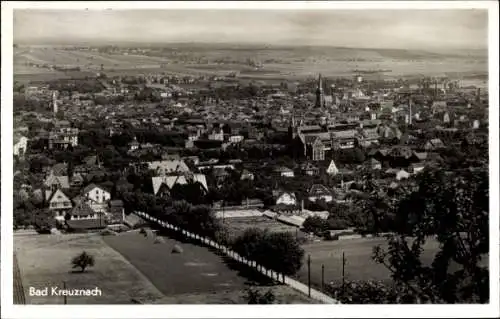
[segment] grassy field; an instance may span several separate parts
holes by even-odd
[[[320,242],[303,245],[305,252],[305,257],[304,264],[297,276],[300,281],[307,283],[307,256],[311,255],[311,282],[317,286],[321,286],[321,268],[323,264],[325,268],[324,273],[325,283],[342,280],[342,254],[344,251],[346,260],[345,271],[345,276],[346,280],[376,280],[391,281],[390,272],[382,265],[376,263],[371,259],[373,246],[380,245],[386,248],[386,240],[382,238],[372,239],[349,239],[337,241]],[[424,262],[431,262],[438,248],[438,243],[434,241],[428,241],[422,255]]]
[[[130,304],[132,298],[151,303],[162,298],[162,293],[157,289],[121,255],[105,244],[99,235],[79,235],[44,235],[14,236],[14,247],[18,261],[27,304],[63,304],[63,296],[32,297],[28,295],[29,287],[42,288],[55,286],[62,287],[65,281],[68,289],[92,289],[96,287],[101,288],[102,296],[89,296],[67,297],[68,304]],[[84,250],[95,256],[96,262],[95,266],[82,273],[74,273],[70,263],[72,258]]]
[[[115,236],[109,236],[104,239],[106,243],[119,252],[150,280],[166,297],[155,303],[173,304],[184,303],[207,304],[233,304],[244,303],[243,294],[245,288],[255,285],[249,279],[248,269],[243,268],[228,259],[218,255],[206,248],[185,242],[181,242],[167,237],[163,237],[164,243],[156,243],[152,237],[145,237],[137,232],[131,232]],[[271,286],[278,297],[278,303],[312,303],[307,297],[287,287],[279,286]],[[262,286],[255,288],[264,291],[270,288],[264,285],[272,284],[261,278],[257,282]],[[182,247],[183,252],[179,254],[172,253],[172,247],[177,244]]]

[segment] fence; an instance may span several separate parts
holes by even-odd
[[[168,229],[177,231],[188,237],[199,241],[207,245],[220,251],[236,261],[246,265],[274,280],[280,281],[292,288],[309,296],[309,288],[310,290],[310,297],[315,300],[328,304],[336,304],[341,303],[325,294],[289,277],[270,269],[267,269],[261,265],[257,264],[255,261],[249,260],[231,250],[227,247],[212,240],[190,232],[163,221],[155,217],[153,217],[143,212],[136,212],[134,213],[146,220],[154,222]]]

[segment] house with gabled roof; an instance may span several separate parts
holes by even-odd
[[[444,143],[438,138],[433,138],[435,139],[431,139],[425,144],[424,149],[428,151],[437,150],[445,147]]]
[[[79,188],[83,185],[84,181],[84,180],[83,176],[79,173],[74,173],[70,180],[70,186],[73,188]]]
[[[48,187],[51,191],[54,191],[58,189],[68,189],[70,188],[68,176],[62,175],[64,176],[58,176],[51,173],[45,180],[44,185]]]
[[[301,164],[301,166],[300,167],[303,174],[311,176],[314,176],[319,174],[319,168],[311,163],[309,162],[308,162]]]
[[[339,172],[339,170],[336,165],[333,159],[332,159],[326,170],[326,173],[331,176],[334,176],[338,174]]]
[[[68,164],[66,163],[56,163],[56,164],[52,166],[51,171],[50,169],[51,174],[58,176],[62,176],[67,175],[68,169]]]
[[[82,201],[76,205],[68,212],[69,218],[65,222],[69,229],[76,230],[80,230],[97,229],[104,228],[108,225],[104,213],[100,212],[95,212],[88,203]]]
[[[296,206],[298,204],[296,195],[294,193],[290,192],[286,192],[282,191],[283,192],[277,192],[275,198],[276,196],[276,205]]]
[[[81,194],[84,200],[94,211],[99,212],[107,212],[107,205],[111,198],[111,194],[110,191],[103,187],[95,184],[90,184],[83,189]]]
[[[279,166],[274,169],[274,173],[279,176],[282,177],[294,177],[294,171],[291,169],[287,167],[283,166]]]
[[[331,191],[326,187],[323,185],[319,184],[315,184],[313,185],[312,185],[309,191],[308,197],[309,201],[314,202],[318,201],[319,200],[323,200],[326,202],[331,202],[333,199],[333,195]]]
[[[191,172],[189,168],[183,160],[163,160],[159,161],[148,162],[149,169],[154,170],[158,175],[179,174]]]
[[[184,175],[180,175],[158,176],[152,177],[153,193],[158,196],[169,196],[171,190],[176,184],[185,185],[189,183],[199,183],[204,191],[208,193],[208,188],[205,174],[186,174]]]
[[[49,204],[49,210],[53,215],[56,221],[60,221],[60,222],[64,221],[64,218],[67,212],[72,209],[72,204],[70,198],[60,189],[55,190],[57,191],[52,192],[48,197],[47,201]]]
[[[91,200],[93,202],[100,204],[107,202],[111,199],[111,194],[108,190],[101,186],[92,183],[85,187],[82,191],[82,196],[87,199]]]

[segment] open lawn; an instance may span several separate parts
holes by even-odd
[[[324,274],[325,284],[332,281],[339,282],[342,280],[342,254],[344,251],[346,260],[345,271],[345,280],[380,280],[388,282],[392,282],[389,271],[382,265],[378,264],[372,260],[373,247],[379,245],[383,248],[387,248],[387,240],[383,238],[363,238],[361,239],[350,239],[335,241],[329,241],[319,242],[303,245],[305,252],[305,257],[303,266],[296,277],[303,283],[307,283],[308,274],[307,271],[307,256],[311,255],[311,280],[313,285],[317,287],[321,287],[321,266],[325,265]],[[430,265],[439,248],[439,243],[434,239],[428,239],[425,245],[421,258],[424,264]],[[489,259],[486,255],[482,261],[483,266],[488,265]],[[450,270],[455,267],[452,263]]]
[[[63,304],[64,300],[62,296],[50,296],[51,287],[62,287],[65,281],[68,289],[91,289],[98,287],[102,292],[102,296],[81,296],[67,297],[67,304],[130,304],[132,299],[142,300],[151,303],[162,298],[162,293],[157,289],[121,255],[105,244],[99,235],[88,235],[84,234],[66,235],[38,235],[14,236],[14,248],[16,253],[25,294],[27,304]],[[95,256],[95,266],[82,273],[74,273],[70,263],[71,259],[84,250]],[[38,289],[49,287],[49,296],[41,297],[29,296],[29,287],[34,287]]]
[[[324,273],[325,284],[332,281],[342,281],[342,254],[344,251],[346,260],[345,271],[345,280],[376,280],[391,281],[390,272],[382,265],[378,264],[371,259],[373,247],[379,245],[387,248],[386,239],[382,238],[364,238],[362,239],[350,239],[335,241],[329,241],[319,242],[303,245],[305,252],[305,258],[303,266],[296,277],[302,282],[307,283],[307,256],[311,255],[311,280],[314,285],[318,287],[321,285],[321,268],[323,264],[325,268]],[[429,240],[422,255],[424,262],[431,262],[438,248],[438,242]]]
[[[204,247],[162,236],[164,242],[158,243],[150,236],[143,236],[136,231],[113,236],[104,237],[105,242],[118,251],[151,281],[166,297],[156,303],[176,304],[180,303],[213,304],[230,304],[245,303],[243,296],[245,288],[256,283],[249,282],[250,272],[246,269]],[[272,286],[273,291],[279,296],[278,301],[282,303],[312,303],[307,297],[287,287],[279,286]],[[261,286],[271,284],[261,276],[253,277]],[[172,253],[172,248],[177,244],[183,248],[183,253]],[[271,287],[258,287],[257,289],[265,291]]]

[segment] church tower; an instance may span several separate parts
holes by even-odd
[[[56,115],[58,111],[57,98],[57,92],[55,91],[54,90],[52,98],[53,108],[54,115]]]
[[[290,141],[292,141],[296,138],[298,130],[295,116],[295,112],[293,112],[292,115],[290,123],[288,129],[288,137]]]
[[[318,83],[316,91],[316,100],[315,107],[318,108],[323,108],[325,103],[324,104],[325,100],[324,98],[323,87],[322,78],[321,74],[319,74]]]

